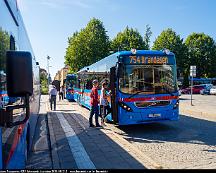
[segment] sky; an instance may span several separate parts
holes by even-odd
[[[203,32],[216,40],[216,0],[17,0],[34,52],[35,56],[41,67],[47,69],[47,56],[51,56],[50,63],[50,69],[51,77],[53,78],[58,70],[64,67],[64,58],[68,44],[68,37],[72,36],[73,33],[85,27],[90,20],[94,17],[102,21],[109,37],[112,39],[117,35],[117,33],[124,30],[126,26],[138,29],[142,36],[145,33],[146,25],[149,25],[153,34],[151,38],[151,46],[160,33],[167,28],[171,28],[184,39],[193,32]]]

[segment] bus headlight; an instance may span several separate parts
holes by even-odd
[[[173,109],[177,109],[179,106],[179,100],[176,100],[178,101],[174,104]]]
[[[123,102],[118,102],[120,107],[121,107],[125,110],[129,112],[132,112],[133,111],[131,107],[130,107],[126,104]]]

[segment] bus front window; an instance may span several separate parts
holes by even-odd
[[[119,88],[121,92],[129,94],[134,94],[138,92],[140,92],[140,94],[157,94],[172,93],[177,91],[176,79],[175,72],[175,66],[171,65],[125,65],[123,70],[123,74],[119,79]]]

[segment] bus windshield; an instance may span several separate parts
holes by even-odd
[[[167,65],[163,64],[165,65],[124,65],[123,68],[122,73],[119,79],[119,88],[121,92],[128,94],[161,94],[172,93],[177,92],[176,76],[175,69],[176,67],[173,65]]]
[[[73,88],[75,84],[76,80],[76,77],[74,76],[67,76],[66,79],[66,87],[69,88]]]

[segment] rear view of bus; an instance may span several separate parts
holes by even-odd
[[[66,88],[66,99],[70,101],[73,101],[74,99],[74,87],[76,79],[76,75],[74,74],[67,74],[65,82]]]
[[[114,96],[117,103],[117,112],[113,111],[112,120],[114,116],[114,118],[118,123],[119,125],[136,124],[155,122],[166,120],[178,120],[179,113],[179,109],[178,104],[179,104],[177,87],[176,66],[175,55],[167,50],[161,51],[138,51],[134,50],[133,52],[127,51],[120,53],[118,57],[118,63],[115,72],[110,72],[116,74],[116,82],[117,86]]]

